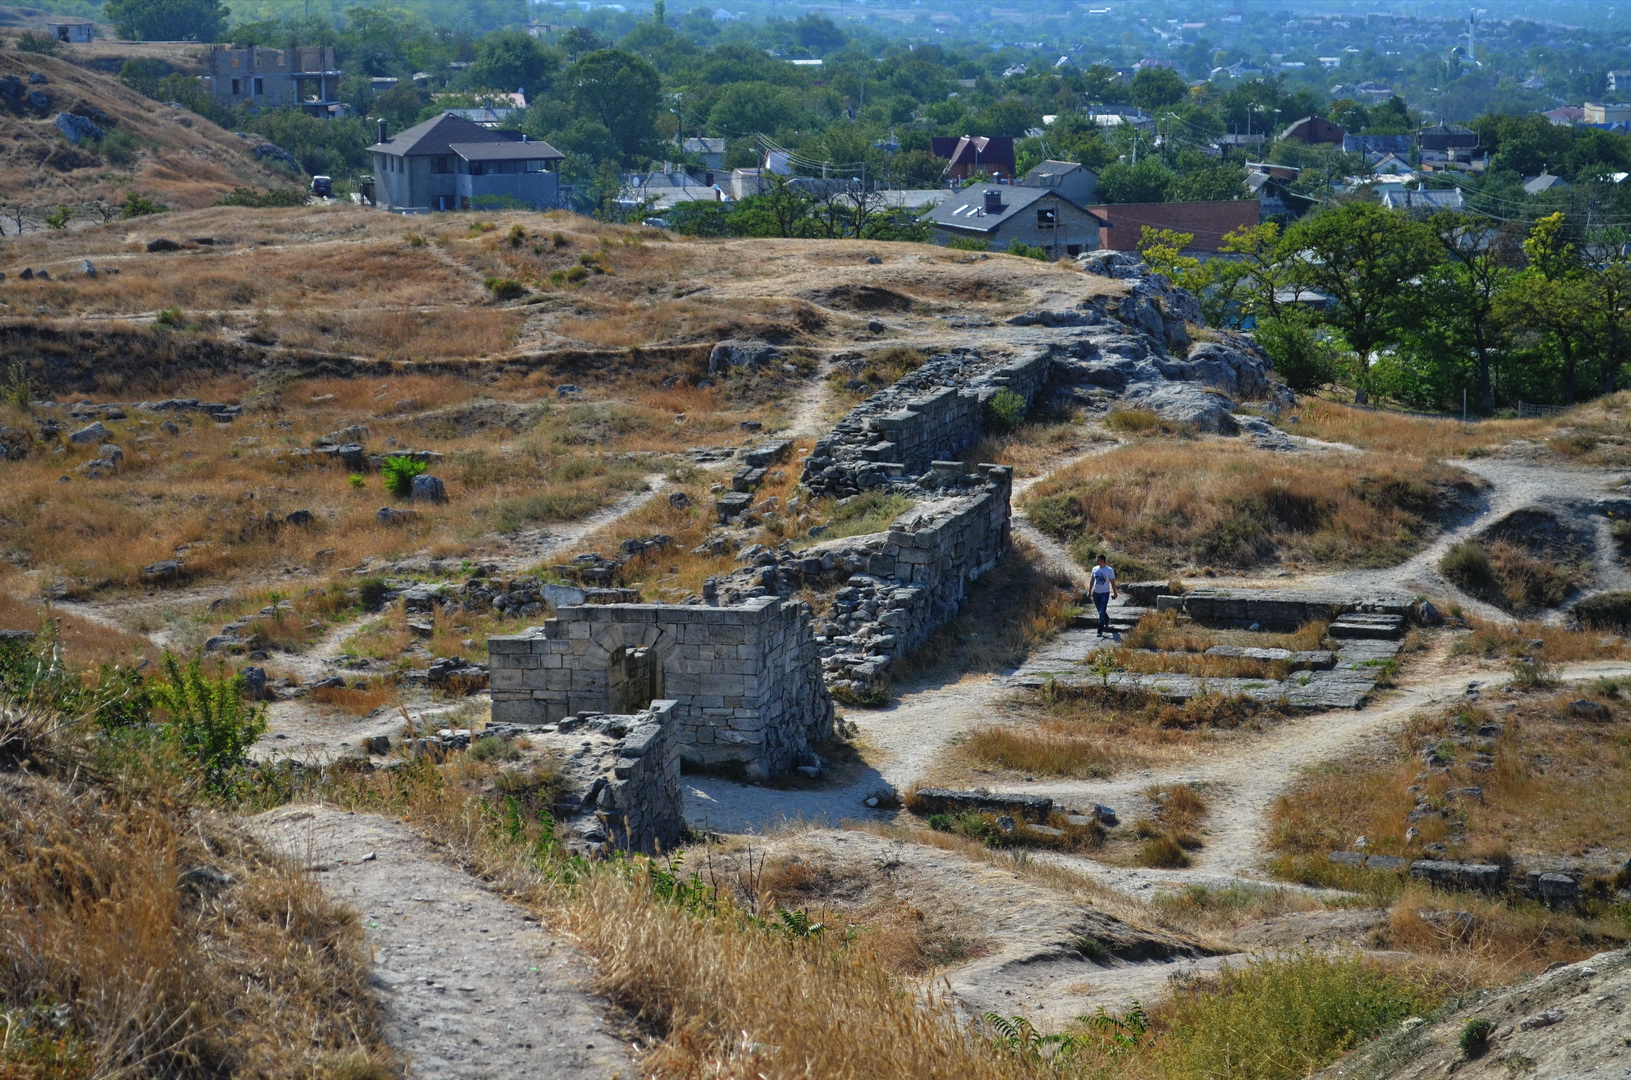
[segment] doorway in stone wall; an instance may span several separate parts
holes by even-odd
[[[614,651],[610,657],[607,684],[607,710],[614,714],[632,714],[648,708],[652,701],[663,697],[663,674],[661,660],[652,648],[645,646],[631,646]]]

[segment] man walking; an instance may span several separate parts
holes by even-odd
[[[1098,636],[1103,637],[1110,627],[1107,609],[1109,601],[1117,596],[1116,577],[1114,570],[1109,566],[1105,555],[1101,554],[1097,558],[1097,565],[1091,569],[1093,599],[1098,613]]]

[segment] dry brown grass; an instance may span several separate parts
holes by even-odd
[[[950,755],[952,761],[978,770],[1102,779],[1126,770],[1173,760],[1198,752],[1205,743],[1263,730],[1283,717],[1272,705],[1218,695],[1200,695],[1179,706],[1153,695],[1092,688],[1067,690],[1055,687],[1020,696],[1018,703],[1028,715],[1021,722],[978,729],[957,743]]]
[[[1553,624],[1530,621],[1510,623],[1494,623],[1468,617],[1470,632],[1456,637],[1452,649],[1454,655],[1479,657],[1486,659],[1510,659],[1535,656],[1552,663],[1631,658],[1631,641],[1597,630],[1578,630]],[[1537,649],[1532,642],[1542,642]]]
[[[157,662],[158,650],[149,639],[33,599],[0,591],[0,628],[42,632],[48,620],[54,623],[65,662],[72,667],[91,668],[106,664],[138,664],[143,661]]]
[[[133,132],[143,148],[130,168],[105,163],[92,147],[69,147],[47,116],[39,119],[16,117],[8,109],[0,118],[0,190],[35,207],[41,213],[64,203],[77,208],[98,197],[118,204],[127,190],[135,190],[181,209],[211,206],[236,186],[285,186],[299,182],[254,160],[249,144],[199,116],[161,107],[106,74],[87,70],[66,59],[0,49],[0,76],[15,75],[26,82],[31,70],[46,75],[52,114],[68,109],[83,98],[115,118],[116,130]]]
[[[367,958],[356,916],[325,897],[320,887],[296,868],[267,860],[233,825],[213,814],[186,810],[158,796],[142,797],[11,773],[0,785],[0,938],[7,961],[0,969],[0,1015],[8,1035],[0,1050],[0,1074],[21,1077],[172,1077],[345,1075],[360,1078],[393,1076],[395,1064],[382,1039],[383,1022],[367,979]],[[200,865],[230,875],[230,885],[198,889],[182,883],[183,874]]]
[[[1457,420],[1428,418],[1383,410],[1365,409],[1309,397],[1297,412],[1301,422],[1286,427],[1289,432],[1388,454],[1433,460],[1480,456],[1515,440],[1539,438],[1556,425],[1554,420],[1495,420],[1464,424]]]
[[[1357,468],[1353,460],[1330,456],[1289,461],[1285,456],[1233,444],[1148,441],[1121,447],[1058,472],[1034,486],[1022,502],[1029,519],[1047,534],[1068,545],[1085,566],[1099,547],[1112,548],[1118,572],[1129,579],[1205,567],[1243,569],[1276,564],[1295,566],[1391,566],[1422,546],[1436,530],[1435,520],[1457,486],[1473,483],[1466,475],[1440,464],[1378,455]]]
[[[1369,852],[1419,858],[1426,843],[1444,844],[1449,858],[1500,862],[1563,858],[1602,862],[1605,853],[1631,851],[1631,790],[1624,781],[1631,768],[1631,719],[1617,683],[1604,683],[1592,697],[1610,710],[1606,720],[1581,719],[1567,707],[1581,691],[1531,693],[1518,698],[1516,710],[1492,713],[1475,704],[1414,718],[1383,753],[1357,761],[1336,763],[1312,771],[1277,803],[1272,814],[1272,843],[1279,871],[1306,881],[1383,890],[1402,897],[1392,916],[1391,933],[1399,947],[1434,951],[1458,948],[1509,958],[1529,969],[1561,959],[1573,960],[1631,938],[1625,929],[1623,908],[1599,896],[1579,916],[1549,912],[1537,905],[1459,895],[1452,900],[1431,894],[1425,885],[1391,883],[1378,874],[1363,882],[1325,861],[1329,851],[1349,849],[1357,836],[1365,835]],[[1468,938],[1423,924],[1415,912],[1446,907],[1475,911],[1480,928]],[[1422,774],[1421,753],[1431,747],[1451,761],[1446,771]],[[1406,818],[1418,805],[1418,794],[1433,811],[1416,824],[1419,836],[1406,840]],[[1479,726],[1498,721],[1498,736],[1477,736]],[[1471,787],[1481,788],[1482,798],[1448,793]],[[1490,768],[1477,766],[1479,751],[1494,757]],[[1463,830],[1451,829],[1451,820],[1464,822]]]
[[[366,716],[383,707],[400,706],[401,696],[396,687],[385,680],[369,681],[364,686],[325,687],[314,690],[311,696],[316,703],[333,707],[355,716]]]

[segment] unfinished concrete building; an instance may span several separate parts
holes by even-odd
[[[338,100],[341,72],[337,69],[333,46],[312,46],[277,49],[255,46],[216,45],[212,47],[208,63],[210,89],[217,99],[235,105],[245,104],[269,108],[298,107],[312,115],[323,117],[344,114],[344,104]]]

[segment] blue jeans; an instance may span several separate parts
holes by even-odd
[[[1094,592],[1093,598],[1098,614],[1098,632],[1102,634],[1110,630],[1110,626],[1107,610],[1108,603],[1110,599],[1110,592]]]

